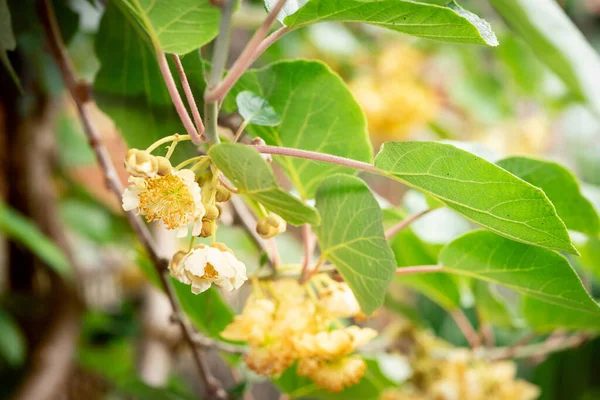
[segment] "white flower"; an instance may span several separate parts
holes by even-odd
[[[202,219],[206,211],[201,200],[201,191],[199,186],[195,181],[195,173],[188,169],[183,169],[164,176],[157,176],[149,178],[129,177],[131,185],[124,191],[122,201],[124,210],[129,211],[137,208],[139,214],[144,215],[148,222],[161,220],[167,229],[177,229],[177,237],[185,237],[188,233],[188,225],[193,223],[192,235],[196,236],[200,234],[202,227]]]
[[[181,257],[175,257],[169,268],[171,275],[182,283],[191,285],[193,294],[197,294],[205,291],[214,283],[227,291],[231,291],[240,287],[247,279],[245,265],[236,258],[231,251],[223,243],[214,243],[209,246],[202,244],[196,246],[189,252]]]
[[[361,310],[355,295],[346,283],[332,282],[327,288],[320,293],[319,305],[328,311],[332,317],[347,318],[355,316],[361,312]]]

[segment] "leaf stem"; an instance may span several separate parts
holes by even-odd
[[[395,225],[390,228],[385,232],[385,236],[388,240],[406,228],[410,225],[415,221],[434,210],[432,209],[426,209],[426,210],[416,213],[407,217]]]
[[[373,173],[382,174],[380,170],[371,164],[342,157],[328,154],[310,151],[276,146],[262,145],[255,145],[254,148],[261,153],[287,156],[325,162],[362,170]]]
[[[229,51],[230,38],[231,34],[231,23],[235,5],[235,0],[222,0],[222,9],[218,35],[214,45],[211,69],[206,90],[204,95],[205,99],[205,116],[206,128],[205,135],[209,145],[218,144],[220,141],[217,130],[219,103],[217,100],[207,100],[207,93],[218,84],[222,77],[226,64]]]
[[[444,267],[440,265],[425,265],[423,266],[417,266],[401,267],[397,268],[395,274],[398,275],[408,275],[426,273],[440,272]]]
[[[181,141],[192,140],[191,139],[190,135],[183,135],[175,134],[160,139],[147,148],[146,151],[150,153],[162,145],[171,142],[177,142]]]
[[[239,127],[234,137],[233,142],[234,143],[236,143],[238,141],[242,134],[245,129],[249,123],[249,121],[245,119]]]
[[[268,46],[265,47],[261,46],[277,16],[285,4],[286,0],[279,0],[269,12],[263,23],[257,30],[240,55],[234,63],[225,79],[215,87],[210,89],[206,94],[205,101],[219,101],[223,99],[235,83],[254,61]]]
[[[158,64],[172,101],[181,120],[187,132],[190,136],[193,143],[198,144],[202,143],[202,140],[191,119],[179,93],[172,75],[164,52],[156,47],[156,52]]]
[[[178,55],[172,53],[172,57],[175,63],[180,79],[181,83],[189,105],[196,128],[200,137],[204,135],[205,128],[196,103],[193,93],[190,86],[183,66],[181,60]]]

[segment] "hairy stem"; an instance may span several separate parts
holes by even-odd
[[[382,172],[377,168],[370,164],[338,156],[299,149],[265,145],[255,145],[254,148],[261,153],[294,157],[330,163],[380,174]]]
[[[198,144],[202,143],[202,140],[191,119],[179,93],[172,75],[164,52],[157,48],[156,52],[158,64],[172,101],[181,120],[187,132],[190,136],[193,143]]]
[[[229,51],[229,47],[231,32],[231,22],[235,4],[235,0],[223,0],[221,18],[219,28],[219,34],[215,42],[213,53],[211,69],[205,94],[205,112],[206,130],[205,135],[209,144],[218,144],[220,141],[217,130],[219,103],[217,100],[207,100],[207,93],[219,83],[224,72]]]
[[[231,68],[226,78],[215,87],[210,89],[205,97],[205,101],[219,101],[223,99],[240,77],[248,68],[257,57],[259,53],[257,51],[268,33],[274,21],[287,0],[279,0],[268,14],[264,22],[255,33]]]
[[[92,123],[86,102],[91,99],[81,97],[77,78],[60,33],[52,5],[49,0],[39,0],[40,8],[39,16],[46,34],[49,45],[53,56],[60,69],[62,77],[76,105],[78,114],[98,163],[105,176],[107,188],[112,191],[117,198],[121,199],[123,190],[113,163],[97,129]],[[160,278],[162,287],[168,297],[185,339],[192,350],[193,356],[199,373],[208,393],[208,398],[219,399],[224,399],[226,394],[220,383],[212,374],[199,352],[192,338],[193,333],[178,305],[175,294],[166,275],[168,261],[159,256],[155,242],[146,226],[136,214],[128,211],[127,216],[132,228],[149,255],[154,267]]]
[[[187,99],[198,134],[202,138],[205,130],[204,125],[197,106],[196,102],[180,59],[178,55],[174,54],[172,56],[176,66],[180,79],[183,89]]]
[[[405,229],[415,221],[434,210],[432,209],[428,209],[409,216],[390,228],[385,232],[386,239],[390,239],[398,233]]]

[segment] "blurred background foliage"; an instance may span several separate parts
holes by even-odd
[[[42,339],[39,329],[44,326],[45,306],[35,300],[53,297],[46,291],[54,273],[76,281],[85,306],[77,339],[77,363],[69,384],[70,398],[192,399],[199,386],[179,336],[149,310],[153,306],[165,313],[160,295],[151,283],[156,279],[116,202],[108,195],[70,101],[64,97],[60,76],[44,47],[32,0],[8,0],[18,49],[7,54],[26,91],[21,97],[5,69],[1,73],[3,133],[3,160],[19,156],[9,153],[13,111],[24,118],[49,119],[56,146],[50,161],[54,172],[49,175],[57,203],[55,218],[65,225],[73,256],[67,258],[46,228],[31,221],[21,197],[7,196],[14,181],[7,163],[1,166],[0,186],[5,199],[0,205],[0,287],[0,397],[10,397],[36,359],[32,350]],[[294,31],[274,45],[256,62],[257,67],[282,59],[301,58],[323,60],[346,81],[367,116],[371,139],[375,149],[387,140],[448,140],[493,161],[513,153],[548,158],[568,166],[580,178],[584,192],[600,211],[600,122],[578,99],[578,94],[563,82],[517,33],[504,23],[487,1],[464,0],[462,5],[490,21],[501,42],[498,48],[447,44],[423,40],[360,24],[323,23]],[[458,303],[472,321],[490,323],[497,346],[506,346],[530,335],[516,311],[514,293],[478,287],[449,276],[440,276],[437,282],[416,275],[393,283],[384,309],[369,323],[384,330],[398,317],[429,330],[456,346],[468,345],[447,311],[448,305]],[[600,340],[595,340],[575,349],[545,357],[520,360],[518,374],[541,387],[541,399],[600,399]],[[164,136],[178,129],[173,114],[159,103],[143,104],[95,81],[95,98],[112,120],[98,110],[93,115],[118,166],[127,149],[116,128],[128,125],[140,135],[133,143],[147,143],[149,136]],[[53,1],[78,74],[92,82],[100,66],[97,56],[112,38],[98,37],[103,12],[113,12],[97,0]],[[430,214],[394,238],[392,243],[399,266],[435,264],[440,247],[474,226],[446,208]],[[176,288],[182,305],[200,332],[215,338],[243,303],[244,295],[222,297],[215,289],[194,297],[187,288]],[[428,208],[426,197],[373,176],[368,179],[387,208],[385,218],[388,227],[406,215]],[[564,0],[558,2],[596,50],[600,50],[600,3],[596,0]],[[246,370],[235,356],[225,360],[234,367],[232,375],[213,353],[210,361],[238,395],[255,385],[255,398],[276,398],[270,384]],[[600,294],[600,239],[576,237],[582,257],[569,259],[597,298]],[[231,54],[238,54],[264,16],[261,1],[244,1],[235,19]],[[220,233],[251,273],[264,259],[245,232],[230,222]],[[167,372],[158,386],[145,357],[154,350],[155,341],[167,347]],[[303,254],[295,229],[277,238],[284,262],[297,262]],[[369,360],[384,386],[393,386],[397,378],[386,373],[386,360]],[[28,250],[49,268],[26,272]],[[40,114],[41,103],[53,102],[52,118]],[[187,57],[186,69],[202,69],[200,60]],[[284,374],[278,385],[285,386],[303,385]],[[199,94],[204,83],[200,80],[191,84]],[[14,269],[23,266],[19,273],[26,282],[17,280]],[[108,57],[120,57],[116,48]]]

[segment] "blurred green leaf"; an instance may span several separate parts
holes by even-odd
[[[19,327],[10,315],[3,310],[0,310],[0,358],[4,359],[11,367],[19,367],[25,362],[26,354],[26,343]]]
[[[508,69],[517,85],[525,94],[532,95],[537,95],[543,81],[544,71],[542,65],[524,41],[515,35],[506,33],[501,39],[501,43],[498,49],[498,55]]]
[[[11,14],[6,0],[0,0],[0,58],[11,78],[22,94],[23,90],[19,78],[13,68],[8,57],[7,51],[12,51],[16,49],[17,43],[12,29]]]
[[[534,2],[529,0],[490,0],[491,4],[513,30],[517,32],[523,40],[527,42],[540,59],[561,78],[564,83],[582,100],[586,102],[600,117],[600,57],[570,19],[564,12],[558,3],[553,0],[538,0]]]
[[[568,229],[578,231],[590,235],[596,235],[600,230],[600,218],[590,201],[582,195],[577,179],[569,170],[557,163],[524,157],[510,157],[499,161],[498,165],[524,180],[543,190],[555,207],[559,217],[564,221]]]
[[[229,143],[223,143],[210,148],[209,154],[213,162],[238,189],[242,195],[243,194],[264,205],[267,210],[274,212],[293,225],[301,225],[307,223],[317,226],[320,222],[319,213],[312,207],[305,204],[299,199],[293,196],[279,187],[271,168],[256,150],[244,145]]]
[[[396,267],[394,256],[385,239],[381,209],[377,201],[366,184],[356,177],[338,174],[326,179],[317,189],[316,206],[322,216],[322,223],[315,230],[321,250],[321,257],[332,262],[356,296],[363,312],[369,315],[383,304],[386,290],[394,274]]]
[[[415,36],[449,42],[484,44],[497,47],[498,42],[489,23],[481,19],[476,15],[462,8],[453,0],[446,5],[442,6],[411,1],[393,0],[372,1],[354,0],[308,0],[297,12],[293,6],[283,12],[285,25],[296,28],[315,23],[329,21],[354,22],[362,22],[389,29]],[[267,0],[266,4],[272,7],[277,0]]]
[[[479,318],[482,322],[486,322],[504,328],[515,328],[517,321],[505,299],[500,294],[495,286],[482,281],[473,281],[473,293],[475,297],[475,304]]]
[[[577,253],[572,244],[565,226],[556,213],[554,207],[542,190],[527,183],[499,167],[479,157],[450,145],[432,142],[387,142],[375,159],[375,166],[388,173],[391,177],[408,184],[429,195],[436,197],[449,207],[471,220],[497,233],[515,240],[543,247]]]
[[[13,209],[0,202],[0,230],[13,240],[23,245],[44,262],[56,272],[64,277],[71,276],[71,267],[69,262],[65,256],[59,248],[33,224],[30,220]]]
[[[236,103],[240,114],[244,119],[246,121],[251,124],[265,126],[275,126],[279,124],[281,120],[280,117],[267,100],[256,94],[250,91],[242,91],[236,95]]]
[[[328,392],[318,388],[314,382],[307,378],[298,376],[296,372],[295,366],[287,369],[275,382],[276,386],[282,391],[292,398],[308,398],[328,400],[346,400],[350,399],[371,400],[375,400],[379,399],[382,393],[386,388],[395,387],[397,384],[383,373],[377,360],[373,359],[365,359],[367,365],[367,369],[363,378],[358,384],[351,386],[340,392],[336,393]]]
[[[179,0],[175,3],[171,0],[118,0],[119,5],[125,12],[129,12],[140,24],[153,42],[165,52],[182,55],[198,49],[217,36],[221,10],[208,0]]]
[[[536,307],[525,307],[524,314],[532,328],[542,331],[549,330],[551,325],[574,329],[585,329],[600,330],[600,308],[584,288],[581,281],[566,259],[558,253],[544,249],[523,244],[506,239],[487,231],[480,230],[466,234],[446,246],[440,253],[439,260],[446,271],[505,286],[533,299],[527,299],[530,305],[535,303]]]
[[[365,116],[340,77],[322,62],[297,60],[277,62],[262,69],[247,71],[232,90],[225,103],[225,110],[232,112],[236,109],[235,98],[239,92],[250,91],[257,94],[266,100],[281,117],[281,123],[277,127],[256,126],[248,126],[247,131],[254,136],[259,136],[268,144],[317,151],[367,162],[371,162],[372,152],[366,128]],[[352,174],[356,173],[353,169],[331,164],[317,163],[311,160],[276,156],[275,158],[283,167],[303,198],[313,198],[318,182],[337,172]],[[323,88],[327,88],[327,95],[323,95]]]
[[[93,152],[87,140],[82,131],[80,122],[66,115],[62,115],[58,122],[57,135],[58,146],[61,164],[66,167],[71,167],[94,164],[96,160]]]

